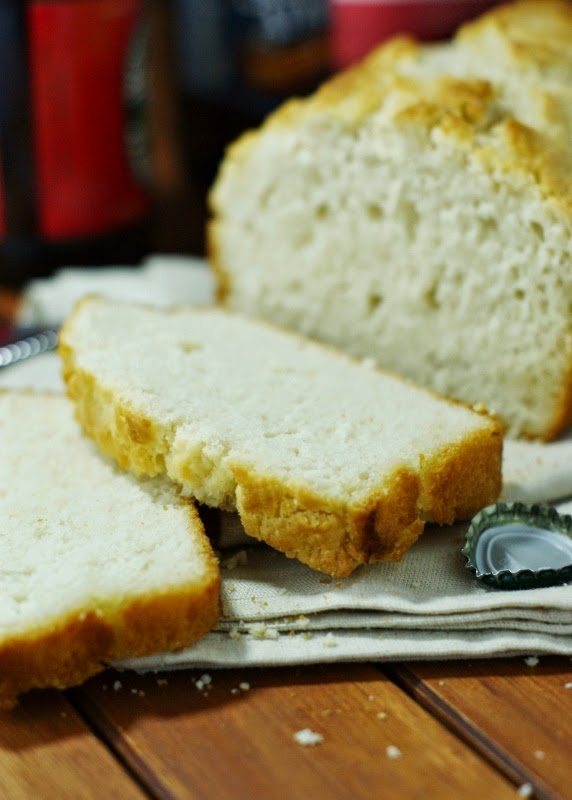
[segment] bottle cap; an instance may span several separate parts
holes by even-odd
[[[563,584],[572,581],[572,516],[561,515],[552,507],[536,505],[516,503],[498,503],[482,510],[471,520],[462,551],[467,559],[467,567],[481,581],[490,587],[507,590],[536,588]]]

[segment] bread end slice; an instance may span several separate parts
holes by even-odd
[[[0,439],[4,445],[0,462],[0,574],[0,709],[14,706],[20,694],[32,688],[64,688],[80,683],[114,661],[189,645],[215,626],[219,613],[220,576],[217,561],[194,504],[181,498],[170,482],[160,479],[139,480],[121,471],[82,436],[67,398],[54,394],[38,394],[28,391],[1,391],[0,396]]]
[[[173,592],[160,597],[138,598],[118,609],[114,613],[101,615],[94,611],[74,613],[43,630],[25,633],[0,642],[0,710],[8,710],[16,706],[20,695],[32,689],[51,688],[63,689],[78,685],[104,669],[112,662],[184,647],[199,639],[215,626],[219,615],[220,580],[215,562],[205,582],[190,591]]]

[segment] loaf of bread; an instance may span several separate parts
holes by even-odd
[[[210,257],[219,281],[219,295],[228,307],[290,327],[375,361],[435,390],[471,403],[482,402],[505,422],[511,435],[551,439],[564,429],[572,419],[572,3],[561,0],[523,0],[496,9],[464,27],[450,43],[423,45],[404,37],[385,44],[357,66],[331,80],[309,99],[288,101],[257,132],[244,134],[228,151],[211,194]]]
[[[181,308],[168,312],[89,297],[80,303],[61,331],[60,346],[67,389],[85,432],[124,467],[139,475],[167,475],[203,504],[239,512],[246,532],[314,568],[336,576],[345,576],[361,563],[399,559],[420,534],[427,518],[443,523],[467,516],[496,499],[500,490],[502,437],[499,424],[487,414],[441,398],[343,354],[281,330],[220,309]]]
[[[170,483],[158,478],[139,481],[102,456],[93,443],[84,437],[73,417],[73,408],[65,396],[4,390],[0,394],[0,520],[0,708],[11,708],[18,694],[35,687],[67,687],[78,683],[105,667],[103,662],[185,646],[205,634],[217,621],[219,606],[219,573],[217,564],[194,505],[181,499]]]

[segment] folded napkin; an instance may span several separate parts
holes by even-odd
[[[31,282],[26,289],[20,309],[18,323],[24,327],[57,327],[69,314],[77,300],[88,294],[104,294],[116,300],[123,300],[138,303],[147,303],[163,307],[175,304],[193,303],[197,305],[211,304],[214,294],[214,278],[202,259],[178,256],[156,255],[146,259],[140,267],[65,268],[52,277]]]
[[[337,661],[440,659],[511,655],[572,654],[572,585],[519,591],[500,591],[485,588],[467,571],[461,550],[466,526],[429,527],[400,563],[363,566],[342,581],[328,578],[246,536],[236,515],[222,514],[220,547],[229,542],[234,546],[221,552],[223,616],[216,630],[186,650],[125,661],[113,666],[141,671],[194,667],[201,668],[276,665]],[[506,441],[503,464],[503,499],[557,504],[562,512],[572,514],[572,435],[549,444]],[[200,260],[163,260],[158,257],[138,270],[90,272],[88,291],[154,303],[159,284],[161,304],[207,302],[214,296],[211,279]],[[56,323],[86,288],[85,272],[66,270],[64,281],[56,276],[54,283],[65,289],[65,298],[46,281],[30,286],[23,305],[25,324]],[[0,371],[0,385],[60,388],[58,356],[46,354]]]

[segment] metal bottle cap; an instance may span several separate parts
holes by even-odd
[[[498,503],[482,510],[471,521],[462,550],[467,559],[467,566],[479,580],[491,587],[503,589],[526,589],[558,585],[572,581],[572,516],[560,515],[553,507],[515,503]]]

